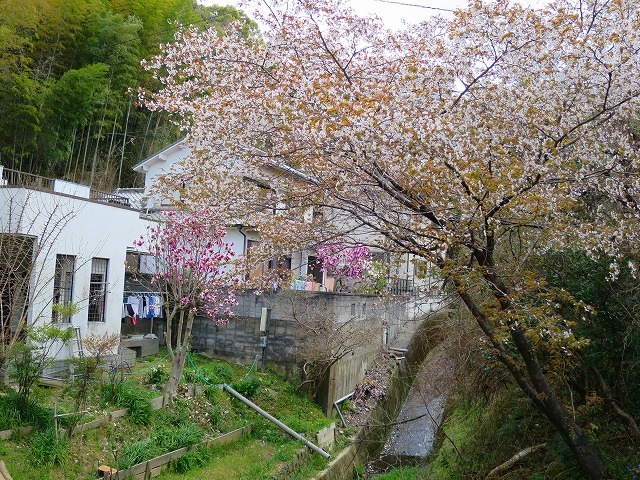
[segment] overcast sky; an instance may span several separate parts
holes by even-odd
[[[403,19],[409,22],[418,22],[436,13],[447,15],[447,10],[451,10],[468,5],[466,0],[355,0],[350,0],[350,4],[357,13],[363,15],[374,14],[382,18],[387,26],[394,29],[401,27]],[[229,5],[238,6],[236,0],[200,0],[206,5],[218,4],[219,5]],[[251,15],[251,10],[245,10],[247,14]]]

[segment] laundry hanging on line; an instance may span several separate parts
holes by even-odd
[[[160,295],[142,294],[136,294],[134,295],[127,295],[123,297],[123,301],[122,318],[128,317],[132,317],[132,323],[135,324],[138,318],[149,318],[162,317],[162,299]]]

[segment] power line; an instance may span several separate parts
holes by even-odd
[[[414,7],[438,11],[455,12],[455,10],[451,9],[435,7],[428,6],[416,4],[412,4],[398,1],[390,0],[373,0],[383,3],[396,4],[398,5]]]

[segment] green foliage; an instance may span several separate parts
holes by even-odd
[[[40,430],[47,429],[53,425],[53,411],[49,408],[41,406],[37,402],[30,398],[25,400],[17,393],[10,390],[4,395],[0,396],[0,430],[4,430],[13,429],[22,426],[31,425]]]
[[[126,469],[132,466],[143,462],[163,454],[162,450],[152,439],[146,439],[144,440],[132,443],[126,446],[118,459],[119,469]]]
[[[31,436],[29,444],[30,452],[29,460],[36,465],[42,465],[49,466],[62,465],[67,458],[68,454],[68,442],[65,437],[59,436],[56,440],[56,435],[54,430],[51,428],[45,431],[36,433]]]
[[[385,291],[388,283],[389,275],[389,266],[386,264],[378,261],[374,261],[370,270],[367,274],[367,277],[362,281],[360,283],[357,288],[357,292],[363,294],[379,294]]]
[[[0,21],[0,155],[5,166],[47,176],[57,175],[80,181],[89,180],[92,173],[105,172],[102,189],[109,190],[118,185],[110,184],[119,175],[129,186],[137,179],[127,167],[176,140],[181,133],[165,116],[132,107],[137,99],[127,91],[142,86],[153,90],[153,81],[141,65],[141,60],[157,52],[159,43],[171,42],[178,25],[221,26],[246,15],[232,7],[205,7],[189,0],[146,0],[106,2],[99,0],[69,0],[61,1],[31,0],[27,2],[3,2],[3,15]],[[243,30],[244,35],[258,35],[255,22],[248,21]],[[96,158],[95,164],[85,160]]]
[[[222,395],[222,391],[220,388],[213,386],[208,386],[203,392],[205,396],[211,403],[215,404],[219,402],[221,397],[224,395]]]
[[[61,328],[51,324],[29,330],[27,340],[19,343],[14,346],[10,354],[11,368],[10,377],[18,382],[18,392],[22,400],[19,406],[20,410],[26,408],[32,388],[42,375],[43,371],[52,361],[52,351],[56,346],[65,345],[74,335],[73,329]]]
[[[181,383],[188,384],[197,384],[202,383],[202,380],[200,376],[191,368],[185,368],[182,373],[182,379]]]
[[[120,407],[128,409],[127,416],[132,423],[140,425],[148,425],[151,421],[153,411],[151,402],[149,398],[149,393],[139,386],[128,382],[112,383],[103,386],[102,393],[103,401],[107,402],[111,402]]]
[[[189,416],[189,411],[186,404],[184,403],[178,398],[174,402],[171,408],[165,408],[156,411],[154,415],[155,417],[154,424],[160,427],[169,427],[182,425],[190,421]]]
[[[121,469],[127,468],[155,457],[185,447],[194,445],[204,440],[204,432],[199,426],[192,422],[182,425],[172,425],[162,427],[153,438],[150,438],[130,444],[123,451],[119,459],[119,464]]]
[[[220,427],[224,418],[224,414],[223,410],[220,405],[215,405],[208,413],[209,421],[212,427],[216,428]]]
[[[591,411],[593,421],[597,423],[602,417],[592,408],[598,405],[592,402],[589,406],[589,391],[583,391],[582,386],[587,382],[597,386],[595,390],[600,397],[614,397],[635,419],[640,418],[640,390],[636,387],[640,382],[640,324],[636,306],[640,303],[640,291],[635,273],[637,258],[614,258],[603,256],[593,260],[578,251],[551,252],[539,259],[537,266],[545,276],[550,285],[565,289],[577,299],[591,306],[595,310],[576,312],[568,309],[563,313],[573,324],[573,330],[577,336],[589,339],[588,345],[582,349],[580,357],[581,363],[571,373],[575,394],[584,396],[585,412]],[[599,373],[610,391],[603,392]]]
[[[80,308],[79,308],[78,304],[69,302],[67,303],[57,303],[52,306],[52,310],[54,314],[57,318],[68,319],[72,316],[79,312]]]
[[[261,385],[260,380],[253,376],[249,376],[239,381],[232,384],[232,388],[245,397],[250,398],[254,397]]]
[[[420,475],[421,469],[420,467],[401,467],[403,468],[393,469],[392,471],[373,477],[376,480],[416,480],[422,478],[427,478]]]
[[[164,368],[160,367],[153,367],[147,374],[145,380],[147,384],[155,385],[159,385],[164,384],[168,381],[169,377],[169,373]]]
[[[183,474],[194,468],[202,467],[208,463],[212,458],[212,454],[208,448],[198,448],[188,452],[173,463],[172,467],[175,472]]]
[[[344,400],[340,406],[340,407],[343,412],[354,412],[357,410],[356,409],[353,403],[348,399]]]
[[[203,376],[207,378],[210,383],[215,385],[220,384],[226,384],[231,382],[234,376],[232,368],[227,363],[219,362],[209,362],[204,365],[198,367]]]
[[[256,438],[269,443],[276,445],[282,444],[286,439],[286,434],[274,424],[265,419],[259,419],[253,424],[251,433],[252,437]]]
[[[162,450],[168,452],[199,443],[203,441],[205,436],[204,431],[196,424],[191,422],[184,425],[181,425],[166,427],[159,431],[156,436],[156,443]]]

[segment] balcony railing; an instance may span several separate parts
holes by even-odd
[[[1,178],[0,179],[0,186],[26,186],[44,190],[49,190],[53,191],[53,179],[2,167],[0,167]]]
[[[39,190],[65,194],[77,197],[90,199],[98,202],[131,207],[128,197],[115,194],[103,192],[93,189],[88,186],[65,181],[40,176],[7,168],[0,166],[0,187],[25,187]]]

